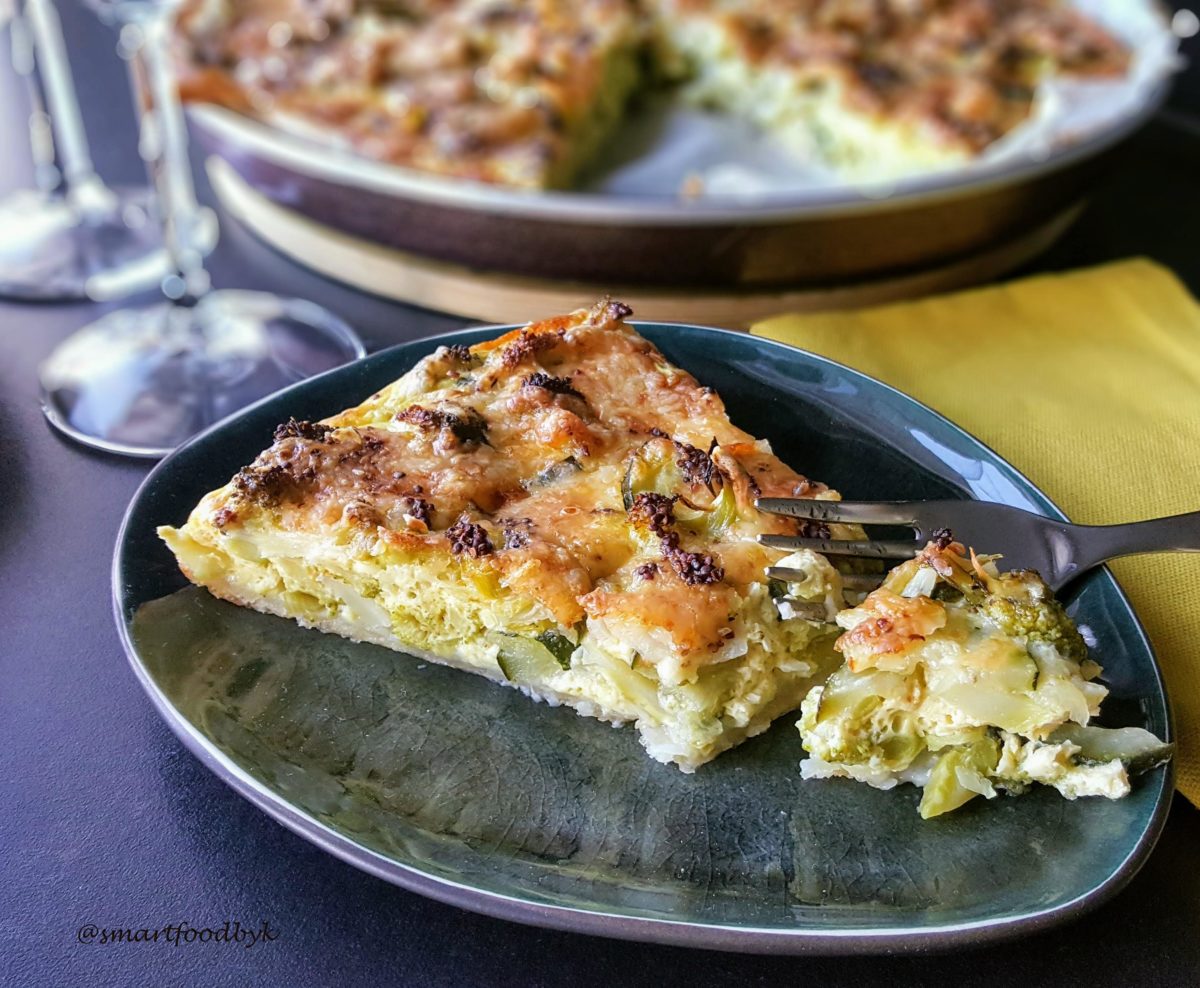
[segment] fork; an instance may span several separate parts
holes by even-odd
[[[1051,589],[1058,591],[1078,575],[1115,557],[1169,551],[1200,552],[1200,511],[1119,525],[1087,526],[1067,523],[1006,505],[966,500],[855,502],[760,497],[755,503],[761,511],[819,522],[904,526],[916,530],[913,540],[840,540],[760,534],[760,544],[786,550],[810,549],[823,554],[898,561],[916,556],[927,542],[945,529],[953,533],[954,540],[987,552],[1005,551],[1006,566],[1036,570]],[[868,589],[882,581],[882,577],[855,575],[847,585],[852,589]],[[805,574],[783,567],[770,567],[768,576],[778,579],[797,579]]]

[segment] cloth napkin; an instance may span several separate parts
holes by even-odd
[[[992,287],[858,311],[778,316],[753,326],[751,331],[821,354],[879,378],[933,407],[991,446],[1039,485],[1076,523],[1118,523],[1200,509],[1200,307],[1171,272],[1145,259],[1134,259],[1070,273],[1037,276]],[[1158,554],[1115,561],[1111,567],[1148,631],[1164,673],[1175,715],[1177,788],[1200,807],[1200,554]]]

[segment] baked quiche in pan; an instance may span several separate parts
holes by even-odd
[[[184,98],[223,104],[293,130],[349,145],[366,156],[444,175],[534,189],[571,186],[617,128],[634,96],[675,85],[687,101],[744,116],[847,180],[887,179],[967,162],[1030,117],[1038,84],[1051,76],[1118,77],[1127,71],[1130,55],[1124,44],[1065,0],[245,0],[188,0],[180,14],[178,35]]]
[[[219,597],[325,631],[458,667],[614,725],[633,723],[649,755],[689,772],[798,708],[807,777],[844,776],[884,788],[908,781],[925,787],[922,815],[935,816],[971,800],[1044,782],[1068,797],[1128,793],[1128,772],[1162,763],[1171,749],[1143,730],[1108,731],[1089,724],[1106,692],[1079,631],[1035,573],[1000,573],[993,557],[978,557],[943,532],[915,558],[886,575],[845,574],[817,551],[785,552],[759,544],[759,535],[800,535],[825,540],[863,537],[860,529],[761,512],[758,498],[839,499],[837,493],[780,462],[769,445],[732,425],[718,395],[672,364],[626,322],[628,306],[606,300],[589,309],[526,325],[485,343],[441,347],[363,403],[319,422],[289,420],[278,427],[271,445],[224,486],[206,495],[181,527],[158,529],[187,577]]]

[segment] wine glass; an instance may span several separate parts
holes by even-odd
[[[106,451],[157,458],[224,416],[291,383],[363,356],[366,351],[352,330],[337,317],[313,303],[260,292],[212,289],[201,255],[187,235],[196,225],[197,206],[187,150],[186,131],[169,49],[171,3],[148,0],[84,0],[105,20],[120,26],[120,53],[128,60],[141,120],[141,148],[157,193],[170,272],[161,283],[167,302],[112,312],[71,336],[53,352],[41,368],[43,410],[53,425],[79,441]]]
[[[150,188],[109,188],[93,169],[57,13],[51,0],[22,0],[0,0],[0,27],[9,24],[13,68],[26,80],[31,107],[30,143],[34,158],[36,189],[24,189],[0,199],[0,295],[30,300],[113,299],[150,286],[167,272],[160,230],[152,215],[154,199]],[[215,240],[215,225],[210,221],[191,232],[196,246],[208,250]]]

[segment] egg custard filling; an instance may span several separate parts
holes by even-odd
[[[320,422],[286,422],[267,449],[223,487],[206,495],[181,527],[159,529],[187,577],[219,597],[356,640],[371,642],[483,675],[540,699],[616,724],[634,723],[650,755],[690,771],[798,706],[819,675],[836,665],[833,617],[842,603],[840,574],[824,557],[808,553],[809,578],[790,598],[805,616],[783,621],[775,599],[782,591],[764,573],[784,553],[757,544],[759,533],[825,533],[824,526],[758,512],[758,496],[836,498],[838,494],[788,468],[760,441],[730,424],[719,396],[668,361],[624,321],[630,310],[615,301],[536,323],[475,346],[441,347],[398,380],[357,406]]]
[[[919,812],[926,819],[955,809],[978,796],[993,798],[1001,791],[1021,793],[1034,783],[1052,786],[1068,799],[1097,795],[1116,799],[1130,792],[1129,772],[1149,769],[1169,759],[1172,747],[1141,728],[1105,729],[1090,724],[1108,690],[1097,681],[1102,669],[1088,657],[1085,640],[1041,579],[1033,572],[1000,573],[993,557],[980,557],[946,537],[930,543],[918,557],[897,567],[861,604],[836,615],[843,633],[834,645],[846,663],[805,698],[798,727],[810,757],[800,765],[804,778],[848,777],[886,790],[904,781],[924,787]]]

